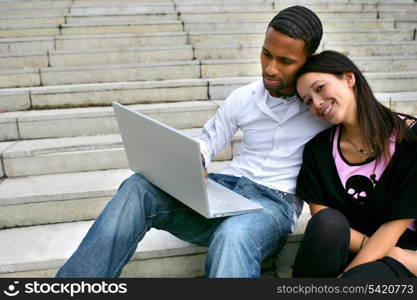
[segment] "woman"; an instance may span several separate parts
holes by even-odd
[[[417,273],[417,237],[415,226],[417,215],[417,128],[414,117],[395,114],[377,101],[363,75],[350,59],[344,55],[333,51],[325,51],[313,57],[298,71],[297,90],[300,97],[314,115],[327,120],[335,125],[314,137],[305,147],[302,166],[297,182],[297,195],[309,203],[312,217],[308,224],[295,261],[293,277],[414,277]]]

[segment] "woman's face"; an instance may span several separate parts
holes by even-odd
[[[302,75],[297,81],[297,91],[304,103],[308,106],[311,113],[318,117],[326,120],[334,124],[356,122],[356,106],[355,93],[353,88],[355,84],[355,77],[353,73],[348,72],[344,73],[339,77],[333,74],[312,72]]]

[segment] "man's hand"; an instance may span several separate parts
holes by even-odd
[[[206,185],[208,182],[208,172],[206,168],[205,167],[205,160],[203,155],[201,154],[202,160],[203,170],[204,168],[203,174]]]

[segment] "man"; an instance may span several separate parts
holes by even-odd
[[[116,194],[96,220],[77,250],[58,272],[57,277],[117,277],[134,252],[138,243],[151,227],[168,231],[179,238],[208,248],[206,263],[206,277],[259,277],[261,273],[261,261],[278,253],[284,245],[288,235],[295,229],[296,221],[302,209],[302,201],[294,196],[296,177],[300,168],[304,144],[317,133],[328,126],[312,116],[295,95],[294,78],[296,72],[316,50],[322,37],[322,25],[317,16],[307,8],[295,6],[283,10],[273,18],[267,29],[261,53],[262,80],[235,90],[223,103],[214,117],[204,126],[203,133],[199,140],[205,167],[209,165],[212,157],[230,142],[239,128],[244,132],[239,154],[221,174],[209,174],[210,178],[242,195],[259,203],[264,207],[263,211],[216,219],[206,219],[153,185],[138,173],[123,182]]]

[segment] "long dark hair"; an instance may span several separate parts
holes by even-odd
[[[366,79],[356,65],[346,56],[339,52],[327,50],[320,53],[309,58],[305,65],[297,72],[297,79],[304,74],[311,72],[327,73],[332,74],[338,77],[342,76],[344,72],[352,72],[355,76],[355,82],[354,89],[357,106],[358,120],[363,140],[369,147],[374,149],[374,153],[377,157],[383,153],[385,157],[389,157],[389,138],[394,128],[397,134],[397,142],[408,141],[416,141],[417,139],[407,126],[403,120],[394,112],[380,103],[375,97]],[[415,118],[401,113],[407,119],[415,119]]]

